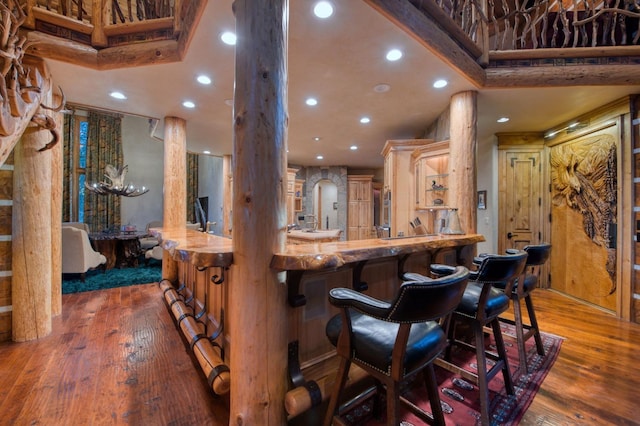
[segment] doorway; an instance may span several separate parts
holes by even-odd
[[[331,181],[327,179],[322,179],[316,183],[313,190],[314,208],[314,214],[318,222],[318,229],[334,229],[338,228],[338,195],[337,186]]]

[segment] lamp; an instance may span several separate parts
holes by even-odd
[[[105,176],[110,182],[102,181],[98,183],[89,184],[85,182],[85,188],[97,194],[102,195],[112,194],[120,196],[135,197],[142,195],[149,191],[149,189],[143,186],[141,188],[134,186],[131,182],[127,185],[124,183],[126,174],[128,169],[128,165],[118,168],[108,164],[105,168]]]

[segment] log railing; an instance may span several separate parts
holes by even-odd
[[[463,46],[473,42],[485,55],[489,52],[518,50],[590,48],[622,46],[637,46],[640,50],[640,0],[439,0],[407,0],[421,12],[432,17],[437,23]],[[455,25],[456,29],[452,30],[451,25]]]
[[[27,16],[25,28],[35,30],[61,38],[89,45],[97,49],[144,41],[150,41],[175,39],[182,26],[182,12],[186,11],[193,0],[25,0],[20,1]]]

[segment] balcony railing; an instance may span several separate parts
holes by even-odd
[[[22,3],[27,15],[26,28],[38,31],[61,38],[88,45],[98,49],[146,41],[175,39],[181,30],[183,15],[192,1],[187,0],[24,0]],[[175,13],[176,10],[184,13]]]
[[[624,46],[639,46],[640,0],[477,0],[407,0],[416,8],[428,15],[449,33],[457,37],[459,43],[474,43],[485,56],[488,52],[522,50],[594,48]],[[450,30],[453,23],[458,28],[454,31]],[[447,17],[447,23],[442,17]]]

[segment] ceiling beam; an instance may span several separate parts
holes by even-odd
[[[449,34],[442,30],[438,23],[407,1],[391,0],[363,0],[429,50],[444,62],[461,73],[473,84],[478,87],[484,86],[485,75],[484,70],[460,45],[453,40]]]
[[[490,67],[486,69],[486,75],[485,88],[558,87],[565,86],[601,86],[636,85],[640,80],[640,68],[637,64],[621,65],[617,64],[613,65],[574,65],[514,67]]]

